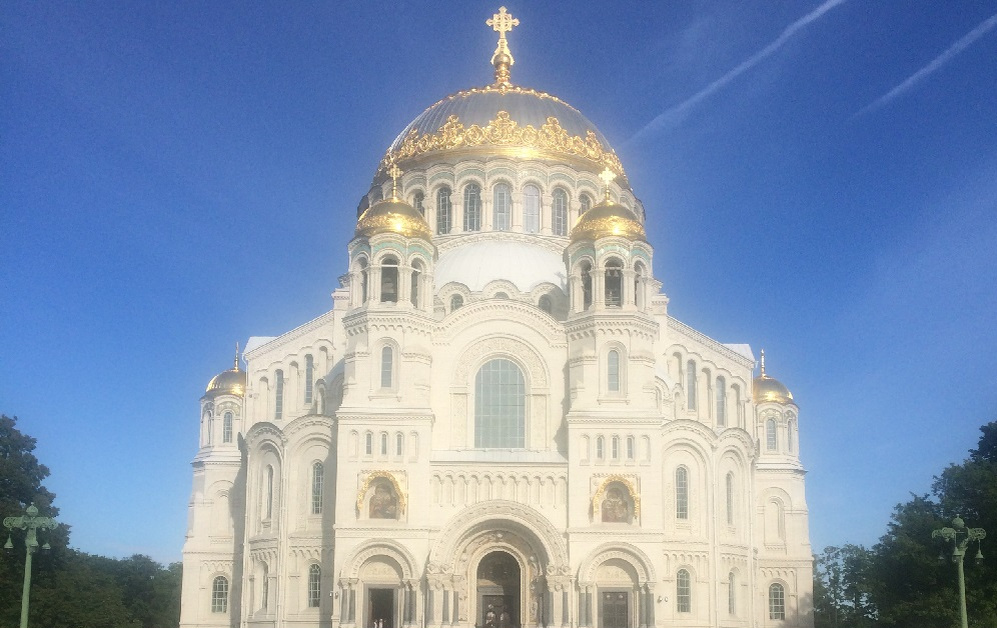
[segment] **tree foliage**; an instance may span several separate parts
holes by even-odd
[[[181,565],[177,563],[164,567],[147,556],[137,555],[122,560],[91,555],[68,547],[69,527],[62,523],[55,531],[39,532],[39,541],[51,544],[51,550],[36,553],[33,558],[30,616],[30,625],[51,628],[175,628],[179,622]],[[37,441],[16,429],[16,419],[0,414],[0,518],[20,514],[33,501],[43,515],[55,517],[59,511],[53,504],[55,496],[42,485],[50,472],[33,454]],[[15,549],[0,553],[0,628],[14,628],[19,625],[25,558],[24,534],[11,534]]]
[[[978,446],[963,463],[951,465],[935,478],[930,495],[913,495],[909,501],[896,506],[885,534],[872,549],[848,545],[841,548],[828,547],[815,558],[815,628],[948,628],[959,625],[957,571],[951,557],[952,547],[932,538],[932,530],[949,526],[957,514],[962,516],[968,526],[985,528],[992,537],[997,535],[997,421],[982,426]],[[997,554],[977,565],[973,559],[977,549],[974,543],[964,561],[967,590],[967,607],[970,628],[994,628],[997,624]]]

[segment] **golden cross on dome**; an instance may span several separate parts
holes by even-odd
[[[763,348],[760,352],[760,376],[764,378],[766,376],[765,371],[765,352]]]
[[[392,177],[393,186],[392,191],[392,199],[397,200],[397,179],[401,176],[402,172],[394,162],[392,162],[391,167],[388,169],[387,174]]]
[[[616,179],[616,174],[611,171],[607,166],[598,176],[603,181],[604,185],[605,200],[610,200],[610,190],[609,185]]]
[[[234,370],[239,370],[240,367],[239,362],[239,344],[237,341],[235,347]]]
[[[514,59],[509,49],[506,37],[506,33],[511,31],[514,27],[519,25],[520,21],[507,12],[506,7],[502,6],[496,14],[486,21],[486,25],[490,26],[500,35],[497,47],[491,59],[491,63],[495,68],[495,85],[505,87],[511,85],[509,68],[514,64]]]

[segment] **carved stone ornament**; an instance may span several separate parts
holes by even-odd
[[[546,122],[538,129],[529,124],[521,126],[505,111],[498,111],[495,118],[483,127],[475,124],[466,128],[457,115],[450,115],[444,124],[435,132],[420,134],[420,130],[413,127],[395,151],[389,150],[379,165],[378,173],[386,172],[394,163],[433,151],[482,146],[518,146],[583,158],[610,169],[614,173],[622,177],[626,177],[621,163],[615,152],[603,146],[594,131],[586,130],[586,137],[572,136],[563,128],[556,117],[547,117]]]

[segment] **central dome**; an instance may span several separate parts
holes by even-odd
[[[412,163],[442,151],[485,152],[491,155],[505,153],[512,157],[544,158],[572,162],[595,173],[609,167],[624,183],[626,176],[618,157],[603,134],[578,110],[553,95],[527,88],[510,85],[493,85],[454,93],[432,105],[405,127],[390,146],[375,175],[375,181],[383,180],[390,163]]]

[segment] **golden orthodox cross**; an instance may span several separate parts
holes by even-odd
[[[497,14],[494,14],[492,18],[486,21],[486,25],[491,26],[495,32],[499,32],[500,36],[500,40],[506,40],[505,33],[510,31],[520,23],[518,19],[511,16],[507,11],[506,7],[502,6]]]
[[[402,172],[395,163],[392,163],[391,167],[388,169],[387,174],[392,177],[393,184],[392,193],[392,198],[397,200],[397,179],[401,176]]]
[[[610,200],[610,190],[609,185],[615,180],[616,176],[607,166],[598,176],[604,182],[604,188],[605,200]]]

